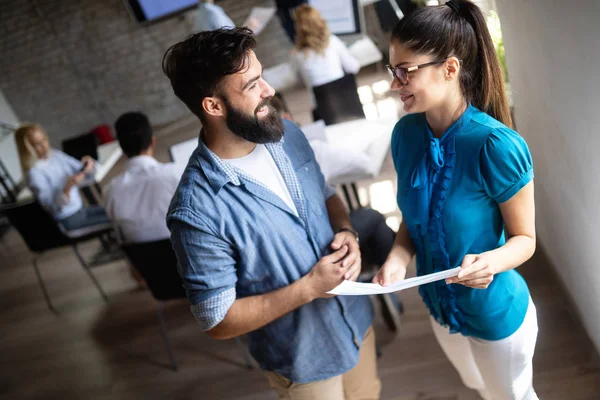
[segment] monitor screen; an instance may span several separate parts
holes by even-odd
[[[361,18],[362,9],[359,0],[309,0],[309,4],[318,10],[326,21],[331,33],[338,35],[354,35],[362,33]]]
[[[198,0],[124,0],[137,22],[144,23],[151,22],[169,17],[197,6]]]

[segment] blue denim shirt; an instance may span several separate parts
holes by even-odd
[[[297,210],[298,216],[273,192],[246,174],[226,164],[207,148],[202,141],[191,157],[172,202],[167,218],[173,244],[179,263],[179,269],[194,314],[204,329],[210,329],[222,320],[235,298],[264,294],[288,286],[308,273],[321,257],[329,254],[334,233],[330,225],[325,202],[334,193],[325,182],[312,150],[302,132],[292,122],[284,121],[285,129],[284,140],[266,146],[282,174]],[[346,372],[356,365],[362,339],[373,318],[373,311],[369,298],[360,295],[316,300],[297,309],[248,335],[250,352],[264,370],[273,371],[297,383],[305,383],[329,378]]]

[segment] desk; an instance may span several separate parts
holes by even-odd
[[[348,49],[350,53],[360,64],[361,68],[378,62],[382,61],[383,55],[372,40],[367,36],[362,36],[362,37],[349,45]]]
[[[325,127],[325,135],[328,143],[338,146],[341,153],[345,149],[364,152],[370,159],[371,163],[366,170],[361,173],[333,176],[329,178],[328,183],[332,185],[345,184],[353,183],[360,180],[376,178],[380,174],[382,167],[391,145],[391,135],[394,127],[398,120],[397,118],[390,118],[378,120],[366,120],[364,119],[346,122]]]
[[[121,157],[123,153],[118,141],[115,141],[98,146],[98,160],[94,177],[97,183],[101,182],[114,166],[118,161]]]
[[[364,153],[370,160],[369,166],[359,172],[328,177],[328,183],[333,186],[341,185],[348,206],[350,210],[354,209],[352,198],[349,192],[348,185],[352,188],[354,200],[358,208],[362,207],[356,185],[357,181],[376,178],[380,175],[382,167],[391,145],[391,135],[398,118],[390,118],[378,120],[368,120],[364,119],[346,122],[325,127],[325,135],[328,143],[337,147],[341,153],[346,149]]]
[[[281,92],[295,87],[301,84],[300,79],[288,61],[268,68],[263,69],[263,79],[273,87],[276,92]]]
[[[190,157],[194,151],[197,147],[200,139],[196,137],[182,142],[178,143],[174,145],[169,148],[170,157],[173,162],[184,167],[186,166],[188,162]]]
[[[122,155],[122,150],[117,140],[109,143],[98,146],[98,160],[96,164],[96,170],[93,178],[86,179],[78,186],[81,188],[92,186],[92,189],[94,184],[101,182],[108,173],[115,165]],[[33,194],[27,187],[21,191],[17,197],[17,202],[27,201],[33,199]],[[94,193],[94,195],[99,201],[100,197],[99,193]]]

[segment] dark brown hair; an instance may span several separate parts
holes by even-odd
[[[446,5],[420,8],[404,17],[397,25],[392,33],[392,42],[401,43],[417,54],[432,54],[437,61],[453,56],[462,61],[460,80],[461,89],[465,99],[479,109],[513,129],[513,123],[509,108],[502,70],[483,14],[477,5],[467,0],[452,0],[452,7]]]
[[[127,157],[131,158],[139,155],[151,146],[153,134],[151,125],[147,116],[140,112],[129,112],[120,116],[114,124],[117,138],[119,142],[120,146]]]
[[[163,72],[169,78],[175,94],[186,104],[189,109],[203,121],[204,114],[201,101],[206,97],[214,96],[219,94],[221,81],[225,76],[237,73],[247,68],[248,52],[256,47],[256,43],[252,31],[246,28],[223,28],[212,31],[204,31],[192,35],[170,47],[166,52],[162,61]]]

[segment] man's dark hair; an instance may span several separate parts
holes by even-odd
[[[175,94],[186,104],[188,108],[204,122],[204,115],[201,103],[205,97],[220,95],[220,84],[225,76],[237,73],[247,67],[247,57],[250,50],[255,48],[256,44],[252,31],[246,28],[223,28],[217,30],[199,32],[170,47],[165,54],[162,61],[163,72],[169,78]]]
[[[148,118],[142,112],[129,112],[120,116],[115,123],[115,129],[118,141],[124,153],[129,157],[134,157],[138,155],[149,148],[152,142],[153,132]]]

